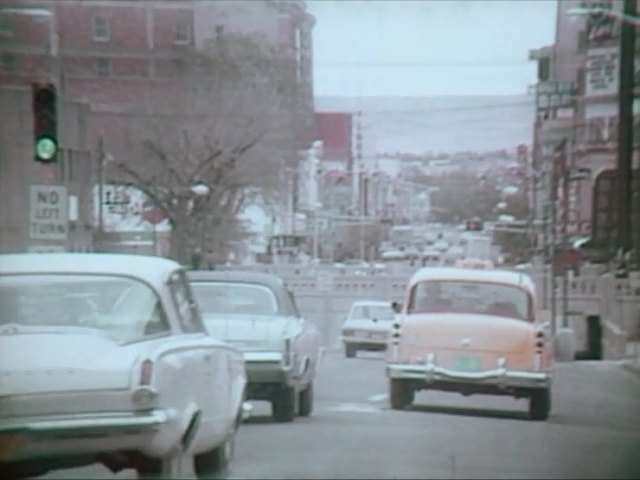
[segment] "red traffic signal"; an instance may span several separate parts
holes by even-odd
[[[57,98],[55,86],[50,83],[32,85],[32,105],[35,160],[42,163],[56,163],[58,154],[57,117]]]
[[[479,220],[468,220],[466,223],[466,230],[469,231],[482,231],[483,229],[483,222]]]

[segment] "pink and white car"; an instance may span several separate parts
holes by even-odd
[[[201,478],[226,471],[232,455],[235,434],[241,420],[246,384],[244,357],[240,351],[207,335],[183,268],[172,260],[126,254],[0,254],[0,478],[18,478],[42,475],[50,470],[75,467],[99,462],[114,471],[134,467],[140,476],[180,477],[179,466],[192,459],[196,475]]]

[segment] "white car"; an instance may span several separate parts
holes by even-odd
[[[311,415],[314,401],[313,384],[322,355],[319,330],[312,322],[304,318],[297,309],[293,294],[282,279],[274,275],[255,272],[225,271],[190,271],[188,275],[195,295],[201,308],[209,334],[239,348],[244,353],[248,378],[247,399],[271,402],[273,419],[278,422],[292,422],[297,415],[305,417]]]
[[[342,338],[345,348],[345,354],[347,358],[351,358],[355,356],[358,350],[380,351],[386,349],[391,328],[395,315],[390,302],[371,300],[362,300],[354,303],[351,307],[347,318],[342,328]]]
[[[150,256],[63,253],[57,254],[0,254],[0,479],[39,476],[50,470],[75,467],[100,462],[114,472],[132,467],[141,476],[179,477],[180,464],[191,459],[198,478],[226,472],[232,455],[236,430],[242,419],[246,380],[244,359],[240,351],[207,335],[183,267],[170,260]]]

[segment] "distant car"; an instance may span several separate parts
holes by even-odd
[[[348,315],[342,327],[342,340],[344,344],[346,358],[351,358],[355,356],[359,350],[376,351],[385,350],[393,321],[395,315],[390,302],[371,300],[362,300],[354,303],[351,307]]]
[[[207,335],[183,268],[173,261],[151,256],[61,253],[0,255],[0,478],[36,477],[54,469],[69,468],[100,462],[114,472],[133,467],[141,476],[157,475],[163,478],[179,478],[179,466],[186,457],[193,458],[195,474],[200,478],[225,472],[231,459],[236,430],[241,419],[246,383],[244,360],[241,351]]]
[[[387,357],[387,374],[389,381],[391,407],[402,410],[413,402],[415,393],[420,390],[438,390],[458,392],[464,395],[479,394],[497,394],[529,399],[529,414],[532,419],[543,420],[550,414],[553,359],[552,346],[546,324],[542,322],[532,280],[525,273],[490,269],[425,268],[416,272],[410,280],[404,304],[397,308],[400,312],[397,323],[393,327],[393,337]]]
[[[248,377],[247,400],[265,400],[271,402],[274,421],[291,422],[296,415],[309,416],[313,408],[313,383],[321,357],[320,334],[316,326],[299,313],[293,294],[281,278],[271,274],[227,271],[190,271],[189,278],[210,335],[228,342],[244,352]]]

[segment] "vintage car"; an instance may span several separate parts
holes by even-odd
[[[114,472],[132,467],[142,477],[178,478],[180,465],[191,460],[198,479],[226,472],[232,455],[235,433],[242,418],[247,376],[241,351],[207,335],[183,268],[173,261],[157,257],[113,254],[35,253],[0,255],[0,479],[39,476],[50,470],[69,468],[100,462]]]
[[[248,377],[247,400],[271,401],[273,418],[276,422],[291,422],[296,415],[310,416],[313,406],[313,382],[321,358],[320,337],[317,327],[299,313],[292,293],[282,279],[271,274],[231,271],[190,271],[188,275],[196,298],[199,304],[209,334],[241,349],[244,353]]]
[[[344,344],[346,357],[351,358],[355,356],[358,350],[377,351],[386,350],[389,337],[395,313],[390,302],[371,300],[361,300],[355,302],[351,307],[342,328],[342,340]]]
[[[479,394],[497,394],[529,399],[529,414],[532,419],[543,420],[548,417],[551,405],[551,387],[553,360],[552,343],[545,324],[541,321],[533,281],[525,273],[488,269],[469,269],[443,267],[420,269],[411,277],[403,305],[395,305],[400,314],[393,326],[386,366],[392,409],[403,409],[412,403],[417,390],[437,390],[458,392],[464,395]]]

